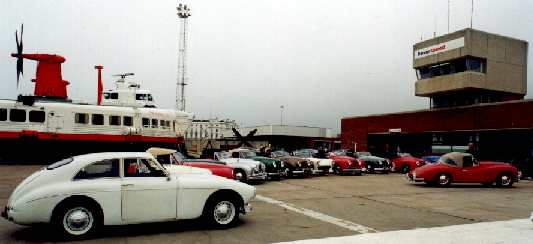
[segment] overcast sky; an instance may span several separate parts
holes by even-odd
[[[235,119],[245,126],[280,123],[280,105],[285,105],[284,124],[328,127],[339,133],[341,117],[427,108],[430,100],[414,96],[415,73],[412,67],[412,45],[418,41],[447,33],[447,0],[393,0],[369,1],[337,0],[333,1],[303,0],[233,0],[219,1],[197,0],[181,2],[190,4],[193,13],[189,23],[189,85],[186,89],[187,99],[187,110],[202,118],[214,117]],[[25,73],[17,90],[15,60],[8,55],[16,49],[14,33],[24,23],[24,53],[56,53],[68,59],[63,65],[63,79],[70,81],[69,96],[74,100],[96,101],[97,74],[93,65],[100,64],[104,66],[104,85],[107,90],[114,85],[112,74],[132,72],[143,87],[152,90],[160,107],[174,108],[177,73],[179,23],[176,14],[177,1],[160,0],[156,1],[125,0],[121,1],[95,0],[88,1],[76,0],[38,1],[30,0],[0,0],[0,77],[1,83],[0,98],[15,98],[19,93],[32,94],[36,65],[35,61],[25,60],[24,67]],[[477,29],[509,36],[531,42],[533,38],[533,1],[511,0],[486,0],[474,2],[473,26]],[[450,32],[470,26],[470,0],[450,0]],[[533,86],[533,64],[528,66],[528,87]],[[527,59],[532,60],[531,47]]]

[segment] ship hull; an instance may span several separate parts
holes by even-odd
[[[0,163],[7,163],[36,164],[47,164],[65,158],[82,154],[100,152],[128,151],[133,152],[145,151],[151,147],[159,147],[175,149],[181,152],[186,152],[183,137],[173,138],[150,137],[138,136],[107,135],[89,134],[77,134],[45,133],[22,131],[24,132],[0,132]]]

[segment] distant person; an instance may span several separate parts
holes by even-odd
[[[467,150],[464,152],[472,154],[474,157],[474,158],[478,159],[478,153],[476,148],[474,144],[475,143],[469,143],[468,146]]]

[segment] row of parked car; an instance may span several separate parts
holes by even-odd
[[[245,182],[270,179],[277,180],[284,177],[288,178],[295,177],[306,177],[312,175],[341,174],[361,175],[363,173],[382,173],[387,174],[391,171],[406,173],[417,167],[424,165],[424,161],[406,154],[400,154],[392,160],[384,158],[373,156],[368,152],[352,152],[348,150],[337,150],[330,153],[326,153],[311,149],[302,149],[291,152],[280,150],[264,153],[248,148],[239,148],[228,151],[215,152],[212,159],[188,159],[175,150],[155,148],[149,150],[159,161],[169,165],[180,165],[191,166],[210,170],[213,174]]]
[[[392,171],[403,173],[413,183],[423,182],[429,185],[447,186],[453,183],[481,183],[485,185],[495,184],[499,186],[509,187],[520,180],[521,174],[512,164],[497,162],[478,162],[472,154],[457,152],[450,153],[440,156],[429,156],[417,158],[405,153],[397,153],[390,159],[373,156],[368,152],[355,152],[345,149],[337,150],[327,154],[313,149],[305,149],[297,150],[291,153],[282,150],[270,152],[262,156],[256,150],[248,148],[238,148],[233,150],[214,153],[214,159],[188,159],[174,150],[164,158],[160,159],[161,155],[154,155],[161,160],[172,160],[169,164],[184,165],[209,169],[214,174],[245,182],[270,179],[277,180],[283,177],[289,178],[298,176],[305,177],[312,175],[343,174],[361,175],[363,173],[381,173],[386,174]]]

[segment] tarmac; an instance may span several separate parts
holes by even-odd
[[[198,220],[188,220],[169,222],[106,227],[95,238],[85,241],[91,243],[144,243],[148,242],[167,243],[265,243],[303,241],[327,243],[332,242],[396,243],[407,241],[414,243],[462,243],[457,241],[465,240],[470,244],[477,243],[529,243],[523,240],[533,240],[531,236],[533,223],[526,221],[533,209],[533,181],[521,181],[511,188],[484,187],[479,184],[463,185],[453,185],[448,188],[438,188],[409,184],[403,175],[391,173],[387,175],[375,174],[368,174],[361,176],[326,176],[297,179],[286,179],[255,184],[258,196],[252,201],[253,211],[249,214],[242,216],[237,226],[226,230],[211,230]],[[20,226],[0,218],[0,243],[43,243],[64,241],[44,226]],[[0,206],[5,205],[10,194],[18,183],[41,166],[7,165],[0,165]],[[479,232],[478,239],[469,239],[459,238],[462,229],[467,236]],[[507,242],[498,241],[508,235]]]

